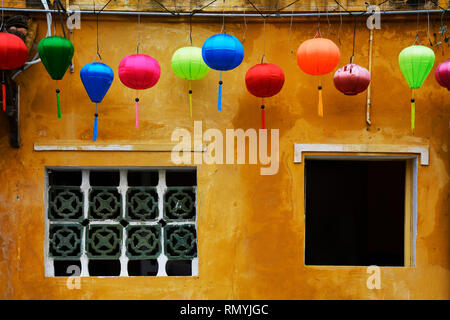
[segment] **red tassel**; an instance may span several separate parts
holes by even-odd
[[[4,77],[4,72],[2,72],[2,97],[3,111],[6,111],[6,89]]]
[[[4,83],[2,83],[2,99],[3,107],[3,111],[6,111],[6,87]]]
[[[265,112],[264,107],[265,109],[264,105],[261,105],[261,128],[264,129],[265,129]]]

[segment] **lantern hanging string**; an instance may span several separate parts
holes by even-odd
[[[317,20],[317,28],[316,33],[314,38],[318,37],[317,36],[321,37],[320,26],[320,17],[321,17],[320,13],[320,9],[321,8],[317,7],[318,11]]]
[[[352,55],[350,59],[350,63],[352,64],[354,62],[355,48],[356,29],[357,23],[357,18],[355,14],[354,19],[354,23],[353,36],[353,40]]]
[[[67,38],[66,35],[64,24],[64,20],[62,14],[62,12],[67,13],[66,10],[60,1],[61,0],[55,0],[53,3],[53,5],[54,9],[56,5],[58,15],[60,19],[61,28],[63,33],[64,38]],[[55,22],[55,36],[56,34],[56,20]]]
[[[137,50],[137,54],[139,54],[140,46],[140,39],[141,35],[140,24],[140,0],[138,0],[138,13],[139,11],[138,16],[138,37]]]
[[[415,39],[413,45],[416,45],[416,41],[419,45],[420,44],[419,31],[419,12],[417,12],[417,19],[416,34]]]
[[[432,48],[433,44],[431,40],[430,33],[430,20],[429,13],[427,10],[427,32],[429,43]]]
[[[289,32],[290,48],[290,53],[292,54],[294,52],[293,47],[292,33],[293,19],[293,13],[294,9],[292,8],[291,12],[290,27]]]
[[[262,64],[264,60],[264,58],[266,54],[266,17],[264,17],[263,20],[264,21],[263,24],[263,53],[261,58],[261,62],[260,63]]]
[[[244,30],[242,40],[242,42],[245,42],[247,29],[247,24],[245,12],[245,8],[243,9],[244,17]]]
[[[221,33],[226,33],[225,20],[225,13],[224,15],[225,7],[225,0],[223,0],[222,15],[222,26],[220,34]]]
[[[192,38],[192,18],[193,14],[192,12],[189,16],[189,35],[190,45],[191,47],[193,43]]]
[[[198,9],[192,10],[192,11],[189,15],[190,32],[189,33],[190,43],[192,47],[192,18],[197,12],[201,11],[211,5],[217,1],[218,0],[214,0],[210,2],[202,7]],[[159,1],[153,0],[162,6],[165,10],[173,14],[173,15],[177,15],[175,13],[169,10],[164,6],[158,2]]]
[[[0,31],[3,31],[4,21],[4,5],[3,0],[2,1],[2,9],[1,18],[1,22]]]
[[[341,14],[339,15],[340,21],[340,23],[338,31],[338,39],[339,45],[342,45],[340,35],[342,28],[342,16]],[[341,10],[341,9],[339,6],[339,13]]]
[[[330,36],[329,35],[330,30],[331,26],[331,24],[329,18],[328,6],[326,6],[326,16],[328,25],[327,34],[326,32],[326,37]]]

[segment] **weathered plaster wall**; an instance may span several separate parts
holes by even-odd
[[[301,72],[296,63],[295,54],[290,54],[289,23],[267,23],[267,61],[279,64],[286,73],[286,83],[280,94],[267,100],[267,127],[280,129],[280,169],[276,176],[260,176],[260,165],[199,165],[198,170],[199,199],[198,208],[199,277],[82,278],[80,290],[67,290],[65,278],[44,278],[44,166],[171,166],[170,153],[152,152],[119,153],[67,152],[33,152],[34,142],[52,143],[64,140],[90,141],[95,105],[90,102],[79,78],[80,67],[96,58],[95,21],[82,19],[82,28],[73,32],[75,74],[68,73],[60,83],[63,118],[57,119],[54,84],[41,63],[34,66],[21,75],[20,113],[22,146],[18,151],[9,147],[7,117],[0,115],[0,299],[341,299],[450,299],[449,205],[448,201],[449,171],[449,92],[439,86],[431,73],[416,95],[416,133],[412,137],[409,126],[409,90],[399,70],[397,56],[401,49],[413,43],[417,21],[383,21],[382,30],[375,30],[373,58],[372,104],[372,126],[368,130],[365,124],[365,94],[347,98],[333,87],[331,74],[324,76],[324,119],[318,118],[316,107],[317,96],[316,79]],[[304,262],[304,213],[303,164],[294,164],[293,143],[430,144],[430,166],[419,166],[418,189],[417,268],[381,268],[381,290],[368,290],[366,267],[305,267]],[[244,73],[260,60],[263,48],[263,23],[249,23],[244,44],[245,56],[243,63],[233,71],[224,73],[224,93],[223,110],[220,114],[216,108],[218,72],[211,71],[204,79],[194,82],[194,119],[189,118],[187,99],[188,84],[171,73],[170,57],[177,48],[188,44],[188,25],[185,21],[142,18],[142,51],[155,57],[161,63],[162,77],[154,88],[141,92],[140,130],[134,128],[134,91],[123,86],[116,75],[120,59],[135,51],[137,35],[136,18],[101,17],[100,44],[103,61],[113,67],[116,77],[108,94],[100,105],[99,143],[124,140],[140,143],[168,142],[175,126],[193,129],[193,120],[203,120],[203,129],[217,128],[224,132],[226,128],[260,128],[258,101],[245,90]],[[200,46],[207,37],[220,31],[222,20],[218,19],[193,24],[194,45]],[[292,39],[294,50],[303,41],[315,35],[316,20],[295,21]],[[368,32],[362,20],[357,33],[356,62],[367,67],[368,55]],[[344,20],[341,36],[341,65],[347,63],[351,55],[352,23]],[[243,21],[227,21],[227,31],[242,40],[244,31]],[[436,65],[449,57],[449,47],[436,49]],[[328,36],[337,42],[338,20],[334,20]],[[45,20],[39,20],[39,39],[45,34]],[[420,36],[425,40],[425,22]],[[322,32],[327,33],[327,25],[322,25]]]

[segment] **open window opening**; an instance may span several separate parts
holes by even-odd
[[[344,160],[337,159],[305,159],[305,265],[364,266],[374,265],[381,266],[414,266],[412,242],[412,220],[413,160],[409,159]]]

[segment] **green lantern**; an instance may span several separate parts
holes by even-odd
[[[399,55],[399,62],[400,68],[409,86],[412,90],[411,105],[411,130],[414,135],[415,123],[415,108],[414,89],[418,89],[420,88],[430,72],[434,64],[435,59],[435,55],[432,49],[421,45],[413,45],[402,50]]]
[[[210,69],[203,60],[202,53],[202,49],[198,47],[188,46],[190,47],[183,47],[177,50],[173,55],[171,63],[172,69],[175,74],[181,78],[189,81],[189,94],[190,114],[191,119],[192,117],[192,97],[191,80],[198,80],[204,77],[208,73]]]
[[[53,80],[56,80],[56,92],[58,112],[58,118],[61,118],[60,104],[58,84],[57,81],[62,79],[71,63],[74,53],[74,47],[70,40],[58,36],[53,36],[42,39],[39,43],[38,48],[39,55],[43,64]]]

